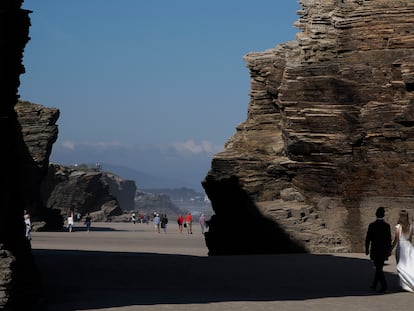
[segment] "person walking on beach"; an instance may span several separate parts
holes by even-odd
[[[399,214],[399,218],[395,230],[394,239],[392,245],[392,249],[397,246],[395,255],[397,264],[397,270],[399,278],[399,282],[402,289],[409,292],[414,292],[414,248],[412,244],[412,238],[414,229],[412,224],[410,224],[408,211],[402,209]]]
[[[190,212],[189,211],[185,217],[185,222],[187,229],[188,234],[192,234],[192,224],[193,220],[192,216]]]
[[[376,269],[374,279],[371,288],[376,292],[378,283],[380,283],[381,288],[377,291],[384,294],[387,289],[387,284],[383,270],[385,260],[388,260],[391,250],[391,232],[390,225],[384,221],[385,211],[383,207],[379,207],[376,211],[376,221],[369,224],[366,236],[365,245],[365,251],[366,255],[370,255],[370,258],[374,263]]]
[[[184,219],[182,215],[180,214],[178,218],[177,217],[178,230],[180,234],[182,234]]]
[[[89,213],[87,213],[85,220],[86,229],[88,233],[90,231],[91,223],[91,218]]]
[[[24,211],[24,215],[23,215],[25,226],[25,236],[30,242],[31,238],[31,222],[30,215],[25,209]]]
[[[155,214],[155,216],[153,220],[154,225],[155,229],[155,232],[160,233],[160,218],[159,214]]]
[[[204,234],[205,224],[205,215],[202,213],[199,218],[199,222],[201,229],[201,233]]]
[[[161,228],[163,229],[164,233],[166,233],[167,227],[168,219],[166,214],[162,214],[161,217]]]
[[[67,227],[69,232],[72,232],[74,223],[73,213],[72,213],[68,216],[67,221]]]

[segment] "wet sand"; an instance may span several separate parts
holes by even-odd
[[[385,270],[390,289],[389,294],[381,295],[369,290],[375,268],[364,254],[317,254],[230,256],[208,257],[204,239],[198,226],[194,226],[192,236],[186,233],[178,234],[175,224],[171,224],[166,233],[155,233],[152,224],[112,223],[94,223],[92,232],[85,232],[83,227],[75,228],[75,232],[33,232],[32,247],[36,262],[43,277],[43,290],[44,304],[50,311],[95,310],[210,310],[336,310],[392,310],[410,307],[414,301],[414,294],[399,291],[394,258],[390,258]]]

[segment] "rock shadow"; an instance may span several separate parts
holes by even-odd
[[[120,232],[125,231],[127,230],[122,230],[116,229],[109,227],[96,227],[92,226],[90,229],[90,231],[101,232],[113,232],[115,231]],[[85,232],[87,231],[86,226],[79,225],[75,225],[72,230],[74,232]],[[47,230],[47,232],[68,232],[68,231],[67,227],[64,227],[58,230]],[[45,230],[40,230],[43,231]]]
[[[215,302],[268,301],[300,301],[317,298],[378,295],[369,289],[374,272],[372,263],[368,259],[307,254],[220,256],[201,257],[185,255],[162,254],[55,250],[34,250],[34,257],[43,279],[43,302],[38,310],[56,310],[65,311],[165,304],[177,305],[182,304],[206,304]],[[398,282],[396,274],[385,273],[391,289]]]
[[[216,179],[208,175],[202,184],[212,204],[215,214],[208,222],[209,227],[209,231],[205,233],[206,244],[209,250],[209,255],[226,255],[259,254],[300,253],[307,252],[306,248],[300,243],[292,239],[277,223],[263,215],[253,201],[248,193],[243,189],[237,176],[231,176],[230,178]]]

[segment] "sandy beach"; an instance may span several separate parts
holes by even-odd
[[[42,275],[44,308],[51,311],[94,310],[210,310],[336,310],[392,310],[410,307],[414,301],[413,294],[399,291],[394,258],[390,258],[385,268],[390,292],[382,296],[368,289],[374,273],[374,267],[364,254],[300,254],[209,257],[200,228],[195,224],[192,234],[178,233],[176,224],[171,222],[166,233],[156,234],[152,224],[112,223],[94,223],[90,233],[81,225],[72,232],[33,232],[32,248],[37,265]]]

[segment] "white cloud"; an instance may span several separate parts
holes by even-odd
[[[191,139],[183,142],[174,142],[164,146],[148,145],[144,145],[126,146],[117,141],[107,142],[77,142],[69,140],[65,140],[59,144],[62,150],[74,151],[89,150],[101,151],[105,150],[107,151],[111,150],[118,153],[121,147],[123,153],[132,153],[153,152],[157,150],[165,155],[171,151],[171,147],[177,154],[186,155],[212,155],[223,150],[223,146],[217,145],[210,141],[205,141],[197,142]],[[173,153],[169,156],[175,157]]]
[[[218,152],[222,150],[224,148],[209,141],[202,141],[198,143],[193,140],[188,140],[184,142],[175,142],[172,144],[174,149],[179,153],[201,154],[202,153],[213,154]]]
[[[63,148],[71,150],[74,150],[80,147],[87,147],[104,149],[108,148],[117,147],[121,146],[121,143],[116,141],[108,142],[78,142],[70,141],[66,140],[68,141],[63,141],[61,144]]]
[[[74,150],[75,149],[76,143],[69,141],[63,141],[61,145],[66,149]]]

